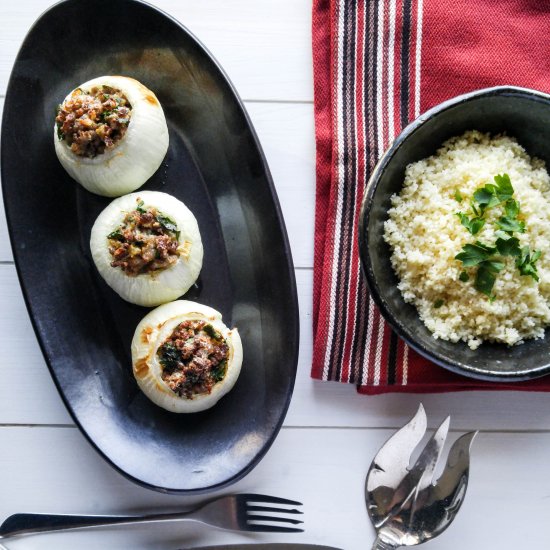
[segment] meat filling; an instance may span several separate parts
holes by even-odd
[[[109,252],[113,259],[111,263],[111,267],[118,267],[130,276],[136,276],[141,274],[155,272],[166,269],[175,263],[180,255],[179,234],[176,223],[153,207],[144,207],[144,202],[139,199],[136,209],[126,214],[121,225],[107,236]]]
[[[67,142],[73,153],[79,156],[93,158],[116,145],[124,136],[128,128],[132,112],[132,107],[123,93],[119,90],[106,86],[93,87],[88,93],[77,88],[63,104],[59,105],[56,120],[58,138]]]
[[[189,320],[179,324],[170,336],[157,351],[157,355],[163,368],[162,379],[177,395],[190,399],[197,395],[211,393],[213,386],[224,378],[227,371],[228,346],[221,334],[205,321]]]

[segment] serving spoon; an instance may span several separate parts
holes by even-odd
[[[470,447],[477,432],[470,432],[457,439],[450,450],[444,470],[437,482],[433,483],[434,472],[441,455],[449,427],[450,417],[446,418],[427,443],[411,467],[411,456],[426,432],[427,421],[424,409],[421,403],[417,412],[411,420],[385,443],[370,465],[365,484],[365,497],[369,516],[377,532],[377,538],[371,550],[393,550],[401,547],[418,545],[440,535],[453,521],[463,502],[468,482]]]

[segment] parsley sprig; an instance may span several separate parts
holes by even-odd
[[[463,246],[463,251],[455,256],[455,259],[461,261],[464,267],[477,267],[474,283],[474,288],[479,291],[487,295],[491,299],[495,299],[492,293],[492,289],[496,280],[496,275],[504,268],[504,264],[495,256],[498,247],[492,247],[484,244],[477,240],[474,244],[467,244]],[[462,271],[459,277],[460,280],[466,281],[470,278],[465,271]]]
[[[471,203],[471,216],[462,212],[456,212],[462,224],[472,235],[477,235],[486,222],[485,215],[488,209],[503,205],[503,213],[494,224],[497,229],[496,234],[497,238],[493,247],[483,243],[478,240],[473,244],[464,245],[461,252],[454,257],[462,262],[463,268],[476,268],[474,283],[474,288],[488,296],[490,300],[494,300],[495,296],[492,291],[498,274],[504,267],[502,257],[510,256],[515,258],[515,264],[521,275],[530,276],[535,280],[539,280],[536,264],[541,255],[540,251],[530,251],[528,246],[520,247],[519,239],[512,234],[525,232],[525,222],[519,219],[520,205],[513,197],[514,191],[508,174],[494,176],[494,184],[487,184],[474,192],[473,199]],[[459,276],[460,281],[467,282],[470,277],[466,271],[462,270]]]
[[[522,275],[531,276],[535,281],[539,281],[537,269],[535,264],[541,255],[541,251],[537,250],[532,252],[531,253],[528,246],[521,248],[521,253],[516,260],[516,266],[519,270]]]

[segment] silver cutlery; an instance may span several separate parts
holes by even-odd
[[[295,508],[288,508],[302,505],[300,502],[261,494],[239,494],[223,496],[186,512],[171,513],[137,516],[92,516],[70,515],[32,514],[21,513],[10,516],[0,526],[0,539],[21,535],[67,530],[99,526],[109,526],[123,524],[150,523],[176,521],[194,521],[229,530],[256,532],[271,532],[284,533],[303,532],[301,528],[295,526],[304,523],[293,516],[303,513]]]
[[[410,466],[413,453],[425,434],[427,423],[424,407],[420,405],[414,417],[388,440],[376,455],[368,471],[365,487],[365,497],[369,516],[378,534],[372,550],[392,550],[400,547],[417,545],[436,537],[450,525],[460,508],[465,496],[468,480],[470,447],[477,432],[470,432],[457,439],[451,448],[443,472],[437,481],[433,482],[435,470],[442,453],[450,422],[450,416],[445,419],[419,454],[414,464]]]

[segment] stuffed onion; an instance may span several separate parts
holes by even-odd
[[[197,221],[189,209],[178,199],[162,192],[143,191],[118,198],[111,202],[98,217],[91,231],[90,248],[95,265],[107,284],[125,300],[142,306],[155,306],[176,299],[185,293],[195,282],[202,268],[203,249]]]
[[[223,323],[221,314],[212,308],[194,302],[181,300],[162,305],[147,314],[136,328],[131,347],[134,376],[139,386],[148,398],[161,407],[172,412],[181,413],[197,412],[210,408],[233,387],[240,373],[243,355],[241,340],[237,328],[230,329]]]
[[[55,150],[59,160],[70,176],[91,192],[108,197],[116,197],[135,190],[145,183],[159,167],[165,157],[168,146],[168,130],[163,110],[155,94],[136,80],[121,76],[102,76],[84,83],[72,91],[58,107],[54,128]]]

